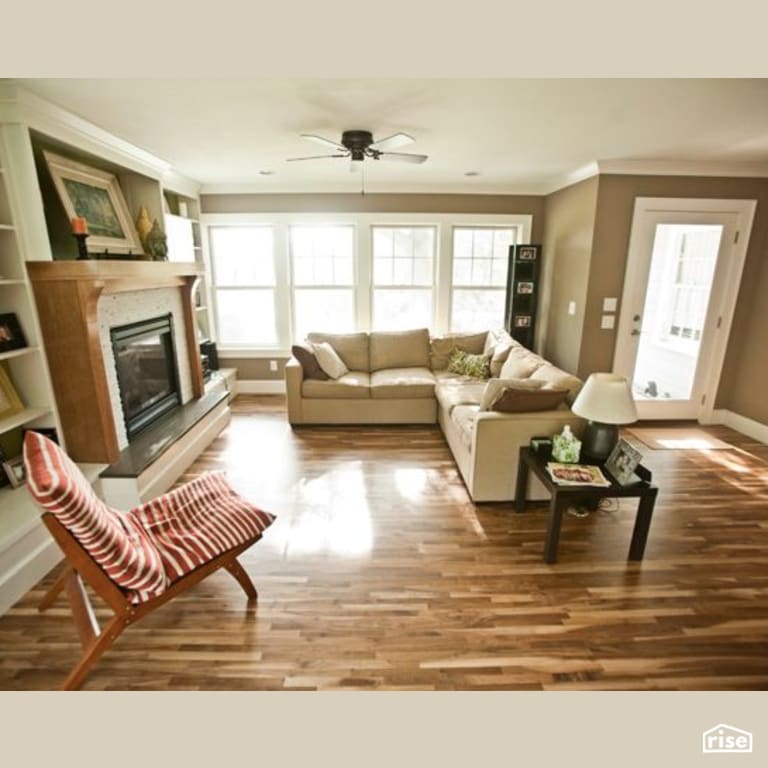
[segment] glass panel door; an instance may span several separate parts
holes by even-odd
[[[640,336],[632,381],[633,394],[637,400],[670,400],[687,401],[691,399],[723,229],[722,225],[684,224],[660,224],[656,226],[644,306],[641,316],[636,320],[633,334]]]

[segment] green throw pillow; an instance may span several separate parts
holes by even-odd
[[[490,377],[490,356],[486,354],[470,354],[460,349],[456,349],[452,351],[449,359],[448,370],[450,372],[481,379],[486,379]]]

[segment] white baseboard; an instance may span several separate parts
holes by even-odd
[[[286,390],[284,380],[237,380],[237,394],[285,394]]]
[[[0,574],[0,615],[2,615],[47,574],[63,558],[63,554],[41,522],[4,553],[12,564]]]
[[[712,412],[712,423],[725,425],[745,435],[763,443],[768,444],[768,425],[746,417],[726,409],[719,409]]]

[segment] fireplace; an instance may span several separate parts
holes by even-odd
[[[173,331],[173,318],[171,313],[162,316],[109,329],[114,356],[119,390],[127,436],[130,440],[162,416],[179,407],[181,401]]]

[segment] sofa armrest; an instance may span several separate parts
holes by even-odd
[[[566,424],[570,425],[575,435],[581,435],[585,424],[584,420],[572,413],[569,408],[548,411],[519,413],[478,412],[472,439],[471,474],[472,497],[477,500],[497,500],[514,498],[520,447],[528,445],[533,436],[550,436],[560,432]]]
[[[285,369],[286,395],[289,422],[292,424],[298,424],[302,423],[302,406],[301,402],[302,394],[302,383],[304,378],[304,374],[302,366],[296,358],[291,357],[286,364]]]

